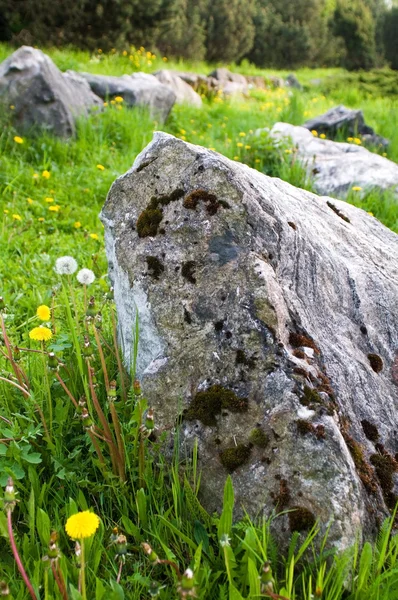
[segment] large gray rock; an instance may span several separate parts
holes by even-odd
[[[202,100],[200,96],[192,87],[176,74],[169,70],[160,70],[153,75],[164,85],[172,89],[176,96],[176,102],[182,104],[189,104],[200,108],[202,105]]]
[[[253,516],[296,508],[295,512],[276,519],[275,528],[286,541],[286,527],[306,529],[318,518],[324,530],[330,522],[329,543],[344,547],[353,543],[358,530],[370,536],[396,498],[397,409],[398,331],[398,236],[365,212],[343,202],[317,196],[267,176],[206,149],[185,143],[167,134],[157,133],[149,146],[137,158],[132,168],[112,185],[102,212],[110,276],[115,289],[120,338],[127,366],[132,356],[134,323],[138,309],[140,332],[137,374],[150,405],[154,408],[157,427],[172,437],[180,412],[183,416],[180,434],[182,453],[197,439],[202,480],[201,500],[209,511],[221,509],[223,488],[228,472],[232,472],[238,517],[243,507]],[[383,464],[390,475],[383,480]]]
[[[80,73],[86,79],[94,93],[105,99],[121,96],[127,106],[141,106],[148,107],[152,117],[164,122],[167,118],[176,100],[176,95],[173,90],[163,84],[153,75],[142,73],[135,73],[132,75],[124,75],[120,77],[110,76],[96,75],[89,73]]]
[[[316,137],[304,127],[294,126],[287,123],[276,123],[271,130],[271,136],[275,139],[289,138],[297,148],[299,160],[306,166],[308,174],[313,180],[316,191],[321,194],[329,194],[343,198],[353,186],[360,186],[363,191],[375,188],[381,190],[393,189],[398,194],[398,165],[386,158],[354,144],[336,142]]]
[[[39,50],[23,45],[0,65],[0,101],[4,110],[10,111],[10,106],[14,106],[12,113],[14,123],[20,132],[27,132],[33,127],[43,128],[58,136],[70,136],[74,134],[76,117],[87,116],[90,110],[102,106],[102,100],[92,93],[86,82],[77,76],[61,73],[49,57]]]
[[[360,135],[363,142],[371,146],[387,147],[389,143],[387,139],[380,136],[374,132],[373,128],[365,124],[363,113],[361,110],[346,108],[343,104],[331,109],[323,114],[306,121],[303,126],[310,130],[316,130],[319,134],[323,133],[328,136],[334,136],[339,131],[344,131],[350,136],[355,136]]]

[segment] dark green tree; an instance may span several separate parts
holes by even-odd
[[[392,69],[398,70],[398,6],[393,8],[385,14],[383,25],[383,39],[386,59],[389,63]]]
[[[349,70],[369,69],[375,66],[376,58],[375,21],[370,8],[361,0],[338,0],[333,21],[333,28],[335,35],[341,37],[344,42],[346,54],[344,65]]]
[[[254,0],[212,0],[208,5],[206,24],[207,36],[206,42],[207,50],[206,58],[210,61],[231,62],[240,60],[252,47],[255,33],[253,19],[255,8]]]

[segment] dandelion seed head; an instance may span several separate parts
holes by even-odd
[[[55,265],[55,270],[57,274],[64,275],[71,275],[77,270],[78,266],[76,261],[73,257],[69,256],[62,256],[57,259]]]
[[[82,268],[77,274],[77,281],[83,285],[89,285],[94,282],[95,279],[95,275],[93,271],[87,268]]]

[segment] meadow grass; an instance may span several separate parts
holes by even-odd
[[[355,543],[345,553],[326,551],[316,524],[310,532],[287,534],[283,549],[272,538],[272,523],[279,511],[253,521],[247,517],[232,526],[233,488],[227,479],[223,515],[208,515],[198,500],[200,478],[196,452],[191,456],[181,456],[177,442],[171,464],[160,453],[165,432],[154,432],[145,394],[125,371],[116,341],[116,316],[108,281],[102,226],[97,216],[112,182],[127,169],[158,128],[191,142],[210,148],[272,176],[276,176],[311,190],[312,186],[288,145],[275,146],[267,134],[255,135],[256,129],[270,127],[278,120],[299,124],[338,103],[364,108],[366,121],[391,140],[388,157],[398,161],[397,98],[372,97],[357,89],[332,89],[327,97],[320,88],[309,88],[310,78],[342,77],[342,71],[303,71],[297,74],[307,86],[303,92],[290,94],[286,89],[252,91],[247,98],[204,98],[203,109],[176,105],[166,124],[160,127],[146,112],[112,104],[78,124],[77,138],[65,141],[44,134],[24,136],[5,121],[0,136],[0,253],[2,341],[0,360],[0,487],[5,511],[0,513],[0,535],[5,539],[0,552],[0,578],[11,587],[11,598],[22,600],[30,594],[19,573],[8,542],[7,507],[14,503],[4,490],[10,475],[18,492],[11,518],[18,551],[37,598],[65,598],[56,581],[63,577],[69,599],[85,598],[81,583],[81,561],[64,529],[68,518],[79,511],[92,510],[102,519],[98,530],[85,540],[87,597],[97,600],[158,597],[162,599],[197,597],[202,599],[283,598],[302,600],[390,600],[398,597],[397,537],[391,535],[394,516],[384,522],[376,545]],[[210,65],[165,62],[159,57],[113,54],[104,57],[71,50],[53,50],[50,54],[59,67],[119,75],[131,69],[151,71],[164,67],[210,72]],[[353,193],[346,199],[370,211],[391,229],[398,231],[398,208],[392,195],[372,192],[360,199]],[[92,269],[96,281],[85,287],[73,276],[55,274],[54,261],[65,254],[76,258],[79,267]],[[50,317],[44,323],[53,336],[46,343],[31,339],[30,332],[41,323],[35,312],[41,304],[50,307]],[[0,46],[0,60],[11,52],[5,45]],[[86,405],[75,406],[84,397]]]

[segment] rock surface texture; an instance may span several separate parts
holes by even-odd
[[[97,75],[89,73],[80,73],[86,79],[94,93],[104,99],[121,96],[127,106],[141,106],[148,107],[152,117],[164,122],[167,118],[176,100],[176,95],[173,90],[163,84],[153,75],[142,73],[135,73],[132,75],[124,75],[120,77]]]
[[[300,160],[306,167],[309,176],[313,179],[316,191],[320,194],[330,194],[343,198],[353,186],[360,186],[364,191],[373,188],[383,190],[391,189],[398,195],[398,164],[355,144],[334,142],[316,137],[306,128],[285,123],[276,123],[271,130],[271,136],[275,139],[290,138],[292,142],[298,149],[298,156]]]
[[[319,518],[323,528],[332,522],[328,541],[342,547],[352,544],[358,530],[372,536],[379,520],[396,501],[398,357],[398,236],[361,210],[337,200],[319,197],[267,176],[206,149],[186,143],[167,134],[157,133],[149,146],[138,156],[132,168],[113,184],[102,212],[110,277],[114,284],[121,342],[129,365],[136,309],[141,323],[137,373],[160,431],[168,431],[171,445],[177,418],[182,413],[181,441],[188,448],[198,439],[203,504],[210,512],[221,508],[223,488],[228,473],[232,473],[238,517],[243,507],[253,516],[295,509],[274,522],[283,540],[287,529],[306,530]]]
[[[12,112],[14,124],[20,132],[28,131],[33,127],[39,127],[59,136],[66,137],[73,135],[75,131],[75,121],[78,116],[87,116],[90,109],[102,107],[102,100],[93,94],[85,81],[77,75],[65,74],[61,73],[49,57],[39,50],[23,45],[0,65],[0,101],[5,111],[10,110],[10,106],[14,106]]]
[[[200,96],[192,87],[176,74],[169,70],[160,70],[154,74],[159,82],[173,90],[176,96],[176,102],[184,104],[184,103],[192,105],[200,108],[202,105],[202,100]]]
[[[343,130],[350,136],[355,136],[360,135],[364,143],[374,146],[387,147],[389,143],[387,139],[380,136],[374,132],[373,128],[365,124],[363,113],[361,110],[351,109],[347,108],[343,105],[339,105],[323,114],[305,122],[303,126],[310,130],[315,130],[319,133],[324,133],[328,136],[334,136],[339,130]]]

